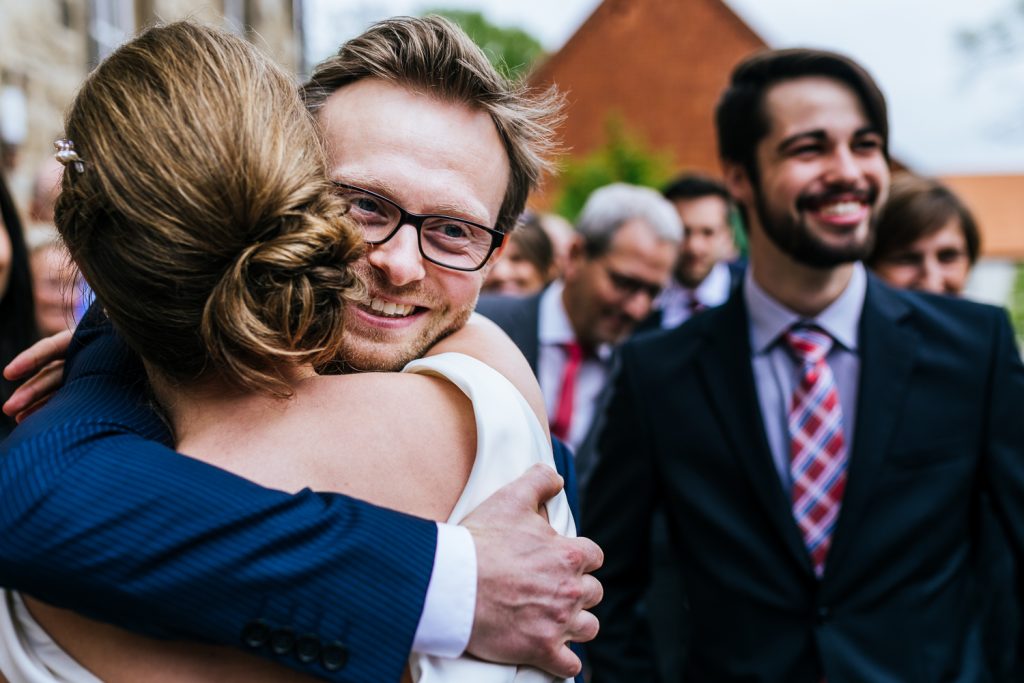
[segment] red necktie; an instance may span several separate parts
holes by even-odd
[[[689,300],[689,311],[691,316],[701,312],[705,310],[708,307],[700,301],[695,292],[692,292]]]
[[[794,393],[788,419],[790,443],[793,515],[801,531],[816,574],[820,578],[823,574],[832,534],[838,517],[846,482],[846,446],[842,426],[842,413],[833,373],[825,358],[833,344],[832,337],[817,327],[795,327],[784,336],[794,357],[801,364],[800,381]]]
[[[581,345],[577,341],[559,345],[566,351],[566,360],[563,371],[559,395],[553,419],[550,426],[553,435],[564,441],[568,440],[574,405],[575,386],[584,355]]]

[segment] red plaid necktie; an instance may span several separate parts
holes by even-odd
[[[788,429],[790,440],[790,471],[793,483],[792,494],[793,514],[802,534],[817,576],[822,577],[833,531],[839,513],[846,482],[846,446],[842,426],[842,413],[833,373],[825,358],[834,343],[832,337],[817,327],[795,327],[785,335],[786,342],[801,367],[799,383],[794,393],[788,419]]]
[[[584,356],[583,348],[578,342],[575,341],[559,345],[566,351],[566,360],[563,371],[559,396],[554,416],[550,426],[553,435],[564,441],[568,439],[573,414],[574,404],[575,385]]]
[[[688,304],[689,311],[691,316],[706,310],[707,306],[697,297],[696,292],[691,292]]]

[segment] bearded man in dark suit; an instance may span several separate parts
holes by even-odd
[[[974,605],[979,497],[987,492],[1020,566],[1024,534],[1024,372],[1005,311],[975,303],[890,289],[867,274],[859,262],[872,247],[874,218],[890,186],[886,102],[869,74],[844,56],[812,50],[782,50],[758,54],[738,66],[717,108],[716,122],[726,184],[747,215],[750,267],[739,290],[727,303],[674,330],[635,339],[624,346],[593,475],[584,497],[584,526],[606,552],[601,632],[590,650],[595,682],[652,680],[652,662],[636,657],[636,602],[649,580],[649,528],[653,510],[664,507],[675,560],[684,578],[692,634],[683,678],[688,681],[799,683],[877,681],[966,683],[993,679],[981,643],[982,618]]]

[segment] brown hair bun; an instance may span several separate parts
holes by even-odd
[[[349,265],[361,254],[362,241],[327,179],[325,157],[313,123],[288,75],[244,40],[222,31],[186,21],[149,29],[111,54],[85,81],[66,119],[66,132],[84,163],[84,171],[66,170],[56,218],[61,234],[104,308],[127,342],[166,378],[189,382],[213,371],[238,388],[288,395],[283,363],[319,363],[334,357],[340,342],[345,299],[364,295]]]

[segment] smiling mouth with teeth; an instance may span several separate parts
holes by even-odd
[[[807,211],[817,211],[839,215],[853,213],[865,206],[873,205],[877,196],[877,191],[866,189],[868,190],[830,191],[802,195],[797,200],[797,209]]]
[[[405,317],[413,313],[415,309],[415,306],[404,304],[397,304],[393,302],[388,302],[375,297],[370,302],[367,308],[374,313],[380,316],[398,318]]]
[[[843,216],[852,214],[860,211],[864,205],[858,201],[844,201],[833,204],[824,206],[820,208],[820,212],[824,215],[837,216]]]

